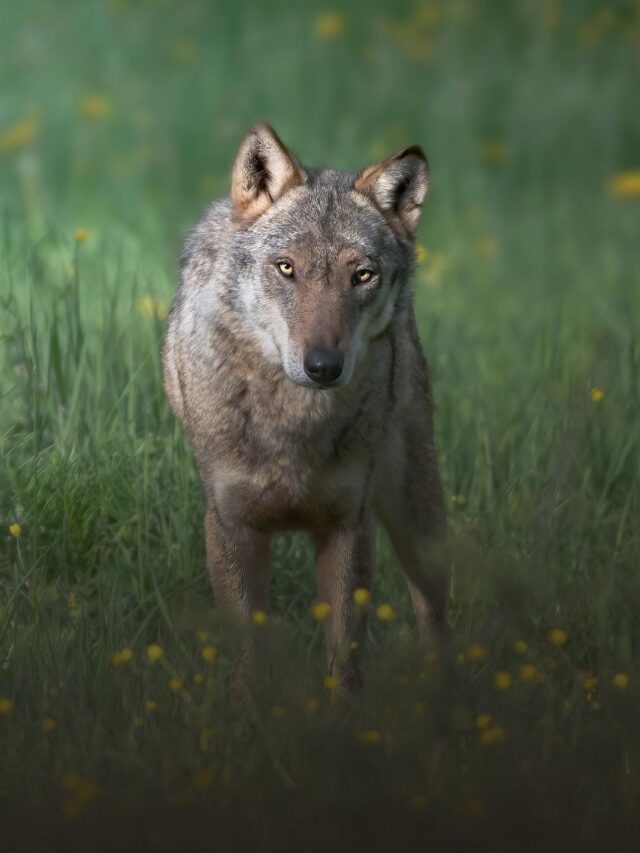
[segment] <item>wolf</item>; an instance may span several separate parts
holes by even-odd
[[[246,624],[256,611],[268,611],[271,537],[281,530],[305,530],[315,545],[315,573],[318,599],[331,605],[325,629],[328,667],[345,692],[361,684],[360,652],[364,627],[360,603],[371,586],[376,522],[384,525],[405,575],[420,631],[430,645],[446,639],[449,569],[437,552],[446,532],[446,514],[434,437],[432,384],[417,332],[412,289],[416,232],[429,183],[428,161],[417,144],[355,172],[302,166],[268,123],[258,123],[243,137],[232,169],[230,197],[213,201],[186,240],[180,262],[180,285],[169,314],[162,349],[165,393],[193,448],[204,492],[207,566],[218,605]]]

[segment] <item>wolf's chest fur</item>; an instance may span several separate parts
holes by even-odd
[[[386,424],[381,403],[389,391],[388,344],[381,343],[375,362],[345,390],[319,391],[295,386],[276,365],[268,365],[257,359],[250,340],[213,330],[207,346],[182,354],[189,367],[181,372],[185,422],[197,456],[207,496],[214,501],[229,523],[241,523],[260,528],[287,529],[334,523],[337,519],[357,520],[371,482],[375,450],[379,444]]]

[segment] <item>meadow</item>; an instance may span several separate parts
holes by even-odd
[[[0,40],[0,833],[3,850],[93,848],[294,849],[435,847],[504,850],[627,848],[640,829],[640,131],[640,4],[631,2],[421,0],[257,5],[164,0],[27,0],[18,6],[3,0]],[[269,121],[304,164],[357,169],[411,143],[421,143],[431,160],[432,186],[419,232],[415,288],[419,326],[435,384],[437,441],[450,512],[452,664],[421,653],[406,589],[388,543],[380,533],[369,620],[364,692],[352,703],[342,703],[326,676],[309,542],[293,533],[275,540],[270,616],[252,627],[265,653],[263,672],[240,705],[229,702],[226,685],[239,636],[216,610],[204,568],[201,494],[191,451],[162,394],[159,348],[182,240],[209,200],[228,193],[231,164],[242,134],[258,119]]]

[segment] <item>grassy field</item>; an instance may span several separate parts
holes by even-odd
[[[28,0],[10,10],[4,0],[0,42],[0,841],[4,850],[103,847],[238,849],[414,848],[417,843],[450,849],[602,849],[602,837],[621,850],[640,828],[640,274],[640,7],[637,2],[350,2],[339,9],[313,3],[235,4],[161,0]],[[238,639],[216,612],[203,565],[202,500],[191,452],[162,395],[159,346],[182,238],[210,198],[228,193],[230,167],[242,133],[258,119],[269,120],[304,163],[354,169],[417,141],[431,160],[432,189],[420,230],[416,296],[421,334],[435,379],[437,438],[452,521],[454,671],[419,653],[407,594],[388,544],[380,534],[363,696],[345,709],[324,681],[321,627],[309,613],[315,600],[310,545],[293,534],[275,541],[271,619],[258,627],[270,663],[241,708],[228,703],[225,685]],[[377,619],[379,604],[391,604],[395,619]]]

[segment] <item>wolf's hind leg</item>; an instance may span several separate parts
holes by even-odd
[[[325,640],[329,672],[338,679],[342,691],[350,691],[361,686],[360,653],[365,634],[366,620],[366,610],[354,603],[354,591],[359,588],[370,589],[373,564],[373,539],[374,525],[372,516],[369,512],[362,525],[355,529],[333,528],[315,533],[316,557],[315,567],[318,599],[331,605],[330,615],[325,623]]]

